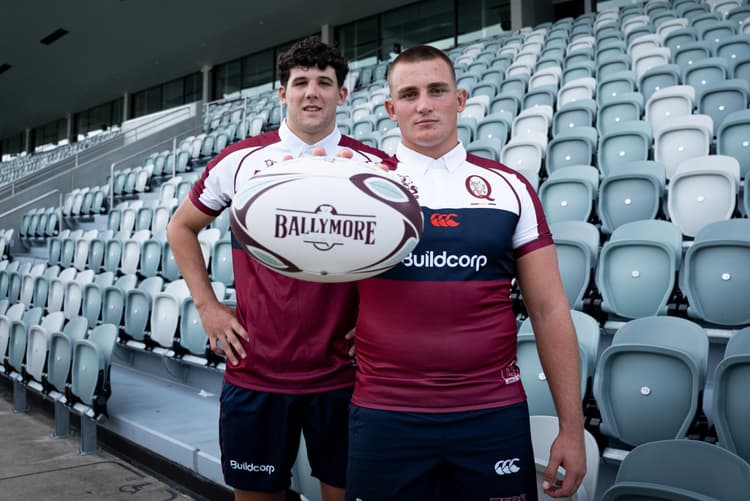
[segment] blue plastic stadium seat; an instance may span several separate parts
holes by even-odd
[[[747,265],[750,254],[750,219],[731,219],[704,226],[697,234],[693,244],[686,253],[682,271],[681,282],[689,304],[688,313],[691,317],[722,326],[741,326],[750,324],[750,310],[747,306],[747,298],[750,293],[750,278]]]
[[[707,333],[698,325],[683,318],[662,316],[647,316],[629,321],[616,332],[609,347],[601,355],[594,375],[594,394],[601,413],[601,431],[606,435],[633,446],[659,440],[681,438],[685,437],[697,412],[706,376],[709,344]]]
[[[750,326],[735,333],[727,344],[724,356],[717,366],[714,381],[713,414],[713,420],[715,424],[720,446],[738,455],[750,464],[750,430],[747,426],[747,417],[750,413],[750,401],[747,397],[747,388],[750,381]]]
[[[649,123],[640,121],[633,121],[629,122],[621,122],[617,126],[613,126],[611,131],[601,135],[599,139],[599,146],[597,154],[597,164],[603,175],[607,175],[615,166],[648,159],[652,141],[652,130]]]
[[[655,219],[659,212],[662,198],[665,192],[666,179],[665,168],[661,163],[653,161],[642,161],[616,167],[601,179],[598,201],[598,214],[602,224],[602,232],[609,234],[624,223],[647,219]]]
[[[719,155],[728,155],[737,159],[740,164],[740,177],[744,179],[750,172],[750,110],[744,109],[729,113],[716,131],[716,153]]]
[[[599,232],[593,224],[581,221],[562,221],[555,223],[550,223],[550,229],[553,237],[564,290],[570,307],[579,310],[583,309],[583,300],[591,282],[593,271],[597,266],[599,251]]]
[[[563,168],[575,165],[591,165],[596,147],[598,137],[596,129],[592,127],[576,127],[578,128],[569,129],[555,136],[553,140],[548,144],[546,154],[547,160],[546,164],[547,172],[551,174]]]
[[[652,315],[663,315],[667,313],[668,301],[675,286],[675,278],[680,266],[682,251],[682,236],[678,227],[666,221],[654,220],[643,220],[624,224],[615,229],[601,250],[596,277],[596,283],[602,295],[601,310],[625,318],[635,318]]]

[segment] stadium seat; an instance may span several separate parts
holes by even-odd
[[[459,116],[457,127],[458,138],[464,146],[468,145],[474,138],[477,126],[477,119],[472,117]]]
[[[537,350],[537,345],[535,335],[530,319],[526,318],[519,327],[517,338],[517,363],[521,372],[521,377],[527,397],[530,415],[556,416],[556,410]],[[572,309],[571,315],[578,340],[580,367],[580,389],[582,397],[586,392],[588,378],[592,377],[599,344],[599,325],[593,318],[586,314]]]
[[[546,167],[549,174],[553,173],[562,168],[573,165],[591,165],[597,143],[597,131],[592,127],[577,127],[558,134],[548,145],[546,154],[547,158]]]
[[[107,399],[111,393],[110,382],[110,362],[117,335],[117,328],[111,324],[103,324],[94,328],[86,339],[79,339],[74,342],[71,375],[71,394],[98,414],[105,411]]]
[[[652,141],[652,132],[650,123],[639,121],[619,122],[612,130],[601,135],[599,139],[599,146],[597,152],[597,165],[602,175],[608,175],[610,171],[618,165],[629,164],[635,161],[647,160],[650,152]]]
[[[621,122],[640,120],[643,113],[644,104],[642,95],[637,92],[623,92],[617,96],[608,99],[600,104],[597,115],[597,128],[600,134],[606,133]]]
[[[632,92],[636,90],[636,81],[635,75],[632,71],[628,70],[627,71],[617,72],[610,75],[605,78],[599,78],[597,82],[596,97],[597,101],[600,105],[608,99],[615,98],[626,92]]]
[[[502,143],[495,140],[477,140],[469,143],[466,147],[466,152],[474,155],[495,161],[499,159]]]
[[[601,432],[630,446],[637,446],[652,441],[685,437],[699,408],[707,369],[709,340],[706,332],[698,325],[683,318],[663,316],[644,316],[625,323],[614,335],[610,346],[601,354],[594,374],[594,393],[601,415]]]
[[[164,280],[160,277],[151,277],[142,281],[137,288],[126,291],[125,299],[124,322],[124,333],[131,338],[143,342],[151,311],[151,305],[156,295],[161,292]]]
[[[180,279],[171,282],[165,287],[164,291],[155,295],[153,299],[150,320],[151,329],[150,336],[151,341],[163,348],[172,348],[179,323],[179,319],[182,303],[190,294],[184,281]]]
[[[202,326],[201,320],[194,303],[192,297],[187,297],[183,302],[181,306],[179,331],[180,335],[179,346],[185,350],[189,354],[201,357],[206,357],[208,348],[208,338]]]
[[[731,112],[747,108],[750,97],[750,85],[747,81],[736,79],[731,79],[705,86],[697,98],[697,108],[699,113],[704,114],[708,114],[713,120],[715,131],[720,127],[725,117]]]
[[[585,165],[571,165],[551,172],[547,180],[543,183],[539,192],[539,197],[549,222],[564,221],[588,221],[599,187],[599,173],[596,168]],[[549,155],[547,159],[549,168]]]
[[[637,499],[669,499],[691,501],[706,500],[743,500],[750,489],[750,465],[734,454],[715,445],[695,440],[666,440],[646,443],[634,449],[625,457],[618,470],[614,484],[604,493],[602,501],[623,501]]]
[[[698,27],[699,38],[704,41],[710,44],[715,48],[720,44],[736,35],[736,25],[733,21],[720,20],[713,22],[707,23]]]
[[[593,61],[587,62],[578,62],[567,67],[563,70],[562,79],[562,83],[563,85],[580,78],[596,78],[596,67]]]
[[[579,221],[561,221],[554,223],[550,223],[550,228],[554,241],[563,287],[571,309],[581,310],[583,306],[583,299],[589,287],[593,271],[597,265],[599,250],[599,233],[596,227],[590,223]]]
[[[558,90],[557,86],[546,85],[548,86],[539,86],[534,88],[530,88],[524,96],[522,100],[522,107],[524,110],[539,106],[547,106],[553,109],[556,107],[556,102]]]
[[[65,320],[64,316],[62,312],[55,312],[49,314],[44,317],[39,325],[33,325],[28,329],[26,353],[26,361],[25,370],[27,375],[37,382],[36,390],[42,391],[41,383],[44,382],[42,378],[46,370],[46,365],[48,357],[48,351],[49,341],[51,333],[62,330]]]
[[[683,160],[678,166],[667,189],[667,204],[670,220],[687,236],[695,236],[706,224],[731,218],[735,210],[740,182],[739,171],[739,163],[734,157],[719,155],[710,155]]]
[[[557,418],[553,416],[531,416],[530,420],[532,443],[536,468],[536,474],[537,496],[540,501],[550,501],[554,498],[548,497],[541,488],[544,473],[549,463],[549,456],[551,447],[559,432],[559,423]],[[595,497],[599,467],[599,450],[595,437],[589,432],[584,430],[584,439],[586,455],[586,473],[578,490],[569,500],[573,501],[593,501]]]
[[[601,179],[597,211],[602,224],[601,231],[606,234],[610,234],[618,227],[626,223],[646,219],[655,219],[658,215],[666,184],[666,170],[661,162],[649,161],[640,161],[625,165],[617,166]]]
[[[81,317],[75,317],[66,324],[61,332],[54,332],[50,333],[47,363],[48,372],[46,380],[49,387],[50,392],[58,392],[61,396],[65,394],[70,381],[70,370],[72,363],[72,357],[73,345],[77,339],[85,339],[88,334],[88,324],[85,318]]]
[[[537,68],[534,74],[530,78],[528,84],[528,89],[530,90],[539,87],[551,87],[558,88],[560,85],[560,81],[562,77],[562,71],[559,65],[541,69]]]
[[[596,79],[589,77],[582,77],[568,82],[559,89],[557,96],[557,106],[558,108],[574,102],[585,100],[591,100],[594,96],[596,89]]]
[[[521,106],[521,97],[512,93],[500,93],[491,100],[489,112],[490,116],[497,113],[509,114],[511,120],[517,116]]]
[[[683,71],[682,80],[685,85],[690,85],[696,89],[696,93],[700,93],[705,86],[720,82],[730,77],[730,67],[725,59],[718,57],[710,57],[696,61],[689,67]]]
[[[674,85],[656,90],[651,96],[646,103],[645,110],[645,118],[652,126],[655,131],[661,127],[664,122],[682,116],[691,115],[695,104],[695,91],[692,86],[682,85]]]
[[[511,131],[511,137],[531,135],[535,135],[539,136],[544,148],[546,149],[547,141],[547,137],[553,114],[552,107],[548,106],[535,106],[531,108],[525,109],[514,118]]]
[[[750,464],[750,431],[746,425],[747,417],[750,412],[750,400],[746,398],[747,383],[750,379],[750,326],[735,332],[728,342],[722,359],[717,365],[714,379],[713,410],[713,417],[720,446],[738,455]]]
[[[673,117],[659,122],[654,127],[654,160],[661,162],[665,166],[667,178],[672,179],[678,167],[684,160],[708,155],[711,147],[713,134],[713,121],[708,115],[686,115]]]
[[[750,110],[745,109],[735,111],[728,114],[716,132],[716,153],[719,155],[728,155],[737,159],[740,164],[740,176],[743,180],[750,172]]]
[[[669,47],[655,47],[641,52],[636,55],[632,55],[633,58],[632,67],[637,79],[646,74],[644,73],[654,67],[671,63],[670,62],[671,53]]]
[[[750,221],[746,219],[732,219],[706,225],[697,232],[692,246],[687,250],[681,274],[681,284],[688,301],[688,316],[722,326],[733,326],[737,327],[750,324],[750,311],[747,307],[747,295],[750,291],[750,281],[746,273],[748,258],[750,254]]]
[[[379,141],[379,148],[384,152],[389,155],[395,154],[397,147],[401,140],[401,133],[399,128],[395,127],[382,135]]]
[[[501,151],[500,162],[518,171],[533,173],[538,176],[544,158],[546,142],[546,135],[536,134],[514,137],[504,145]]]
[[[660,66],[656,66],[644,72],[638,80],[638,87],[646,103],[650,99],[655,92],[665,88],[681,84],[682,69],[677,64],[667,64]]]
[[[552,136],[555,137],[562,132],[578,127],[593,127],[595,119],[597,107],[595,101],[591,99],[583,99],[567,103],[559,107],[553,117],[552,126]],[[558,105],[560,105],[559,98],[558,99]]]
[[[602,296],[601,310],[623,318],[636,318],[651,315],[665,315],[667,311],[668,301],[676,284],[676,274],[679,269],[682,255],[682,236],[678,227],[669,222],[658,220],[642,220],[624,224],[615,229],[610,238],[603,246],[600,254],[596,276],[596,284]]]
[[[481,141],[485,140],[494,142],[501,147],[506,143],[511,131],[511,120],[508,115],[501,113],[489,114],[478,123],[476,130],[475,139]]]

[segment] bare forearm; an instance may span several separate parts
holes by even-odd
[[[574,429],[583,431],[582,397],[580,387],[580,373],[579,350],[576,336],[569,312],[564,305],[559,305],[550,311],[539,314],[532,318],[532,323],[537,341],[538,352],[557,411],[560,422],[561,430]]]
[[[186,205],[187,201],[175,213],[167,228],[167,238],[176,263],[193,297],[196,307],[199,311],[207,305],[218,302],[214,294],[203,259],[199,241],[197,235],[201,228],[207,225],[212,218],[197,213],[197,209]]]

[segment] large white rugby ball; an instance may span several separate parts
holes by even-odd
[[[277,164],[255,175],[240,185],[231,205],[230,223],[233,234],[250,255],[261,264],[286,276],[316,282],[342,282],[358,280],[384,272],[399,263],[418,243],[423,227],[422,213],[415,197],[396,177],[372,165],[351,159],[320,157],[304,157]]]

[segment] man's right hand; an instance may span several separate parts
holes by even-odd
[[[237,365],[240,358],[244,359],[247,355],[242,341],[249,342],[249,336],[237,319],[235,309],[217,302],[198,310],[204,329],[209,339],[211,350],[218,354],[226,357],[232,365]]]

